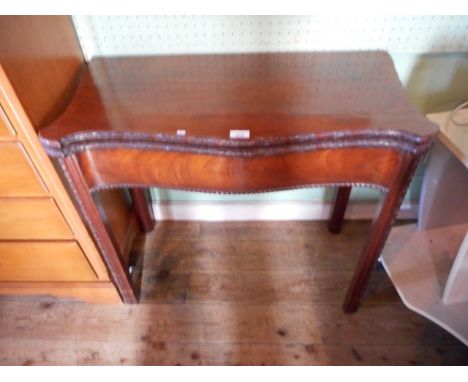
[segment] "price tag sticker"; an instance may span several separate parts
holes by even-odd
[[[176,136],[185,136],[186,134],[186,130],[177,130],[176,134],[178,135]]]
[[[233,139],[249,139],[250,137],[250,130],[230,130],[230,138]]]

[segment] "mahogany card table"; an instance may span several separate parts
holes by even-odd
[[[40,131],[41,140],[48,154],[57,160],[84,220],[107,265],[110,274],[124,302],[133,303],[137,298],[127,269],[120,260],[118,251],[109,236],[92,197],[94,191],[113,188],[130,188],[138,218],[147,231],[153,226],[143,188],[156,187],[218,193],[256,193],[307,187],[336,186],[338,191],[329,226],[331,232],[339,232],[352,186],[372,187],[382,191],[382,196],[344,301],[344,311],[355,311],[374,264],[380,253],[418,162],[428,150],[436,135],[437,127],[414,109],[399,81],[391,59],[387,52],[371,52],[275,53],[121,57],[95,58],[83,70],[76,94],[63,114],[54,123]]]

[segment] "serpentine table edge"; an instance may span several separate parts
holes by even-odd
[[[169,57],[123,58],[101,58],[90,62],[82,75],[82,83],[68,108],[60,118],[39,133],[43,145],[50,157],[57,161],[82,216],[99,249],[123,301],[130,304],[138,301],[129,273],[120,260],[119,254],[108,234],[92,197],[92,192],[113,188],[130,188],[135,207],[143,230],[151,230],[154,224],[143,190],[146,186],[220,193],[254,193],[317,186],[337,186],[338,192],[329,226],[330,232],[339,232],[352,186],[374,187],[383,193],[344,302],[344,312],[356,311],[373,266],[383,247],[417,164],[428,151],[437,134],[437,128],[412,108],[401,87],[390,59],[384,52],[322,53],[227,55],[206,55],[194,60],[188,56],[174,56],[171,67],[160,64]],[[352,86],[365,93],[366,89],[354,79],[359,76],[384,88],[379,90],[391,93],[385,102],[396,109],[388,111],[371,97],[366,101],[366,93],[340,111],[340,105],[333,105],[324,113],[313,112],[320,102],[311,101],[305,97],[325,91],[328,82],[333,94],[324,96],[327,101],[340,96],[335,83],[325,70],[329,67],[341,68],[348,57],[353,64],[347,91],[350,95]],[[146,67],[156,83],[168,93],[164,100],[150,89],[151,98],[138,92],[143,86],[140,70],[131,72],[132,65]],[[359,69],[359,62],[368,60],[374,56],[382,73],[369,74]],[[227,132],[246,125],[251,126],[249,139],[230,139]],[[224,81],[231,87],[236,86],[238,91],[222,100],[223,81],[226,72],[236,78]],[[178,101],[187,108],[174,109],[168,114],[156,110],[162,102],[169,110]],[[300,61],[295,72],[288,69],[287,60]],[[259,102],[253,105],[246,90],[256,93]],[[266,74],[252,75],[250,67],[260,67]],[[370,104],[367,114],[352,109],[365,107],[365,101]],[[295,99],[296,105],[283,106],[280,101]],[[315,89],[307,82],[324,78]],[[99,78],[100,68],[107,70],[105,78]],[[273,81],[279,74],[282,82],[280,87]],[[304,110],[309,105],[312,111],[309,115]],[[200,62],[211,70],[200,69]],[[183,76],[190,69],[194,75]]]

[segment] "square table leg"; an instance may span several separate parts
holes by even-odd
[[[143,188],[131,188],[130,192],[133,202],[134,209],[138,219],[141,228],[144,233],[149,232],[153,229],[155,224],[151,206],[150,200],[147,189]]]
[[[334,206],[331,215],[328,226],[329,232],[334,233],[339,233],[343,222],[346,209],[348,204],[349,198],[352,188],[353,187],[346,186],[344,187],[339,187],[336,194]]]
[[[393,222],[420,157],[420,154],[409,152],[401,152],[393,172],[389,172],[385,195],[382,200],[372,223],[370,233],[359,260],[344,303],[344,312],[354,312],[358,307],[359,301],[364,290],[376,260],[379,255],[388,235]],[[136,302],[136,297],[127,273],[119,260],[119,255],[108,236],[92,198],[87,184],[76,157],[72,155],[62,159],[64,169],[68,174],[68,179],[71,184],[83,215],[102,253],[114,281],[120,292],[124,302]],[[335,221],[341,224],[351,187],[343,187],[338,193]],[[147,208],[146,202],[138,192],[133,194],[139,205]],[[149,211],[142,211],[143,219],[147,219],[143,214]]]
[[[109,271],[111,279],[115,284],[124,303],[138,303],[135,291],[132,286],[128,272],[122,264],[121,258],[109,236],[90,191],[87,185],[75,156],[69,156],[64,158],[58,158],[58,161],[70,185],[71,190],[81,213],[82,217],[85,221],[97,246],[101,253]]]
[[[370,228],[369,234],[359,259],[343,305],[343,310],[347,313],[355,312],[358,308],[360,299],[366,286],[375,263],[385,243],[409,185],[412,175],[420,158],[407,153],[403,159],[402,164],[388,190],[381,199]]]

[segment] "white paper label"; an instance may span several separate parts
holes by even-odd
[[[230,130],[230,138],[233,139],[249,139],[250,135],[250,131],[248,130]]]
[[[179,136],[185,136],[186,134],[186,130],[177,130],[176,134]]]

